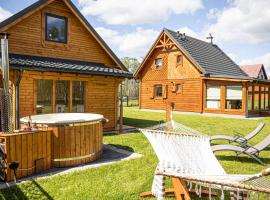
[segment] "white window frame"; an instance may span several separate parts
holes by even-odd
[[[220,103],[221,101],[221,87],[218,85],[210,85],[210,84],[206,86],[206,108],[209,109],[220,109],[221,107]],[[212,94],[209,94],[210,93]]]
[[[228,85],[227,87],[226,85],[226,90],[225,105],[225,109],[230,110],[242,110],[243,96],[243,86],[241,85]],[[241,108],[237,109],[229,108],[227,108],[227,101],[241,101]],[[237,90],[238,89],[240,90]]]

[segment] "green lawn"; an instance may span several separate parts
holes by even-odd
[[[119,162],[111,165],[101,167],[96,169],[92,169],[68,174],[46,179],[31,181],[6,189],[0,191],[0,199],[75,199],[106,200],[123,199],[127,200],[140,199],[138,196],[140,192],[150,190],[154,171],[157,161],[151,147],[148,142],[141,133],[131,133],[133,134],[115,135],[109,135],[104,137],[105,143],[119,145],[123,146],[123,148],[131,148],[135,151],[144,155],[142,158],[126,161]],[[173,119],[209,135],[218,134],[232,134],[236,131],[245,134],[252,130],[261,122],[256,120],[233,119],[229,119],[210,117],[205,117],[193,115],[175,115]],[[258,164],[251,159],[245,156],[241,156],[240,158],[236,158],[233,153],[218,153],[218,158],[221,162],[223,166],[228,173],[256,173],[265,167]],[[156,124],[160,120],[165,120],[165,113],[159,113],[138,111],[138,109],[133,107],[124,108],[125,124],[137,126],[141,127],[145,127]],[[265,137],[270,131],[270,118],[262,120],[267,124],[261,134],[255,137],[251,142],[253,144],[257,143]],[[267,150],[261,153],[264,162],[270,164],[270,147]]]

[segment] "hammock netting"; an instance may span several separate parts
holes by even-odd
[[[236,191],[238,200],[239,196],[239,192],[244,192],[248,195],[247,199],[252,196],[253,192],[260,193],[265,193],[263,199],[268,199],[270,192],[270,180],[264,177],[265,174],[261,173],[248,175],[238,174],[227,174],[215,156],[211,149],[210,142],[210,137],[202,133],[184,125],[171,120],[170,122],[164,123],[145,129],[141,129],[141,132],[148,138],[159,160],[156,170],[152,188],[152,194],[161,200],[164,199],[165,193],[164,182],[166,176],[173,177],[178,177],[186,181],[190,185],[208,187],[210,191],[212,188],[221,190],[221,199],[224,199],[224,195],[223,190]],[[211,199],[211,191],[209,197]]]

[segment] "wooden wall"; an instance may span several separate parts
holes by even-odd
[[[170,50],[165,50],[161,48],[155,49],[149,57],[144,65],[142,70],[139,75],[140,80],[140,108],[149,109],[166,110],[166,103],[168,98],[175,103],[175,110],[179,111],[202,112],[202,81],[200,78],[200,73],[188,58],[178,48],[174,47]],[[160,84],[167,87],[167,98],[153,98],[153,91],[154,85],[158,85]],[[155,58],[163,58],[163,67],[158,71],[155,67]],[[181,84],[182,88],[182,93],[177,93],[172,91],[172,85]],[[183,55],[183,62],[181,65],[177,64],[176,59],[178,55]]]
[[[172,50],[167,53],[168,59],[168,76],[167,78],[171,80],[172,79],[191,79],[198,78],[200,77],[200,73],[187,56],[185,56],[185,54],[175,47]],[[177,64],[176,60],[178,55],[181,55],[183,60],[182,64]]]
[[[11,27],[5,30],[11,34],[9,38],[9,52],[18,54],[42,56],[47,57],[69,59],[74,60],[94,62],[103,63],[110,67],[116,67],[117,65],[107,53],[95,39],[86,28],[78,19],[62,0],[56,0],[51,3],[40,10],[38,10],[28,17],[22,20],[18,23]],[[68,40],[67,44],[57,43],[58,42],[45,41],[45,16],[44,18],[45,13],[50,13],[58,15],[68,17]]]
[[[162,80],[166,80],[168,77],[168,54],[164,51],[160,49],[156,49],[152,52],[154,53],[150,56],[145,64],[143,69],[142,69],[140,77],[143,82],[145,81]],[[162,58],[163,60],[163,65],[161,69],[157,70],[155,64],[155,59],[157,59],[158,58]]]
[[[39,131],[37,132],[29,132],[9,134],[0,134],[0,140],[5,142],[5,151],[7,155],[6,163],[14,162],[15,161],[19,161],[19,167],[17,173],[17,178],[28,176],[41,171],[51,168],[51,131]],[[12,172],[6,165],[7,169],[7,181],[12,181],[14,177]]]
[[[163,82],[157,81],[148,81],[142,82],[140,86],[141,88],[140,102],[141,108],[146,109],[166,110],[167,99],[169,98],[170,101],[175,103],[175,109],[173,109],[177,111],[194,112],[202,112],[202,89],[201,91],[202,85],[202,79],[172,79],[174,80],[161,81]],[[167,85],[167,98],[152,98],[153,89],[154,85],[158,84]],[[172,88],[172,81],[175,85],[180,83],[182,87],[182,92],[174,92]]]
[[[117,119],[117,102],[118,86],[121,80],[113,77],[96,76],[82,75],[78,75],[66,73],[41,72],[33,71],[24,71],[22,79],[20,85],[20,117],[23,117],[36,114],[36,101],[35,80],[39,79],[58,80],[77,80],[86,81],[86,103],[85,112],[95,113],[104,115],[105,118],[109,119],[109,122],[105,124],[105,129],[113,129],[116,127]]]

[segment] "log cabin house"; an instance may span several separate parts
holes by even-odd
[[[13,94],[14,109],[16,106],[16,122],[18,128],[19,119],[25,116],[37,114],[60,112],[89,112],[101,114],[109,120],[105,127],[108,129],[115,129],[117,124],[118,108],[118,87],[124,78],[130,78],[132,76],[117,57],[75,6],[70,0],[40,0],[0,23],[0,32],[9,32],[9,50],[10,74],[10,83],[13,90]]]
[[[189,112],[240,115],[247,117],[255,115],[266,114],[269,112],[270,84],[267,80],[250,77],[231,59],[215,44],[212,43],[212,37],[209,43],[172,30],[164,29],[160,34],[134,75],[140,82],[140,100],[139,105],[141,109],[165,110],[170,102],[174,102],[174,110],[178,111]]]

